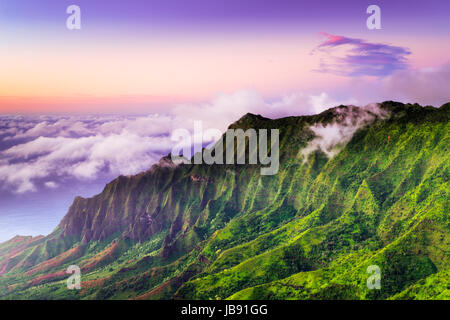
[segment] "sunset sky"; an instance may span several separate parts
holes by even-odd
[[[450,0],[375,1],[355,0],[100,0],[0,0],[0,242],[18,234],[33,235],[50,233],[66,212],[76,195],[91,196],[101,191],[105,184],[121,174],[134,174],[147,169],[161,157],[169,153],[172,145],[170,134],[176,128],[192,129],[193,121],[203,121],[204,127],[222,130],[248,112],[274,118],[283,116],[314,114],[339,104],[365,105],[369,103],[393,100],[438,106],[450,100]],[[366,25],[368,5],[377,4],[381,10],[381,30],[369,30]],[[76,4],[81,8],[81,30],[69,30],[66,26],[68,6]]]
[[[219,1],[201,0],[179,1],[120,1],[2,0],[0,4],[0,113],[37,112],[87,112],[124,111],[149,112],[179,103],[209,100],[220,92],[232,93],[238,90],[254,90],[269,99],[295,91],[315,93],[326,92],[344,99],[353,98],[366,102],[376,98],[367,93],[354,94],[349,91],[355,78],[362,78],[366,82],[379,81],[378,77],[361,74],[351,76],[317,71],[325,53],[313,50],[327,39],[323,33],[406,48],[410,51],[406,67],[411,70],[426,68],[439,68],[447,62],[450,53],[449,28],[450,1],[420,1],[376,1],[381,9],[382,30],[369,30],[366,26],[366,9],[372,1],[331,1],[281,1],[239,0]],[[66,7],[76,3],[81,9],[82,30],[67,30],[66,25]]]

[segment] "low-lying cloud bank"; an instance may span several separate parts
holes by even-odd
[[[1,131],[3,136],[0,140],[0,146],[5,149],[0,152],[0,179],[3,183],[3,187],[11,188],[18,193],[37,190],[35,182],[39,179],[47,188],[56,188],[65,177],[72,177],[82,180],[92,180],[103,174],[111,176],[122,174],[132,174],[143,170],[159,159],[161,153],[167,150],[170,139],[167,135],[159,135],[158,125],[164,120],[160,117],[150,116],[135,119],[121,118],[112,119],[97,117],[80,119],[76,117],[33,119],[22,118],[18,127],[13,124],[19,120],[12,120],[7,117],[0,117],[0,126],[9,128]]]

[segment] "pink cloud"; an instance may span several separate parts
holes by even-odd
[[[319,67],[316,71],[325,73],[329,73],[351,77],[371,76],[382,77],[387,76],[398,70],[408,69],[407,56],[411,54],[409,49],[402,47],[379,43],[372,43],[359,39],[329,34],[323,32],[321,33],[327,39],[319,45],[313,50],[312,54],[321,54],[321,62]],[[338,48],[344,50],[344,53],[338,52]]]

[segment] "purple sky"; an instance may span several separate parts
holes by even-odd
[[[404,69],[437,68],[448,62],[450,47],[448,13],[450,9],[450,2],[445,0],[375,1],[381,8],[381,30],[369,30],[366,26],[367,8],[373,1],[281,1],[239,0],[217,1],[201,0],[115,1],[7,0],[0,3],[0,70],[0,112],[67,112],[92,110],[100,112],[128,110],[139,111],[159,108],[179,103],[209,100],[221,91],[230,93],[245,89],[254,89],[267,98],[275,98],[288,92],[299,90],[317,94],[340,87],[351,87],[349,81],[356,77],[386,77]],[[71,3],[81,7],[82,30],[68,31],[65,22],[68,16],[66,9]],[[346,45],[319,47],[327,55],[310,54],[323,40],[323,33],[348,39]],[[343,55],[339,52],[341,48],[348,50]],[[327,75],[319,74],[317,70],[326,71]]]
[[[367,1],[363,0],[341,0],[338,4],[333,0],[306,1],[292,0],[248,0],[244,1],[238,0],[219,1],[201,0],[182,1],[178,0],[167,0],[163,1],[151,0],[142,1],[136,0],[98,0],[94,1],[88,0],[42,0],[38,1],[26,0],[17,0],[13,1],[2,1],[1,7],[2,19],[9,23],[31,24],[39,23],[40,27],[57,23],[65,9],[68,5],[76,4],[83,8],[90,25],[121,26],[145,25],[149,26],[158,25],[170,27],[183,26],[203,26],[240,25],[274,26],[283,24],[310,27],[317,25],[324,27],[331,26],[338,28],[356,26],[359,20],[363,19],[361,12],[371,4],[379,5],[385,14],[386,27],[393,28],[399,31],[433,29],[434,32],[444,32],[445,27],[449,27],[448,13],[450,9],[450,3],[445,0],[431,0],[427,1],[415,0],[406,1],[388,0]],[[440,26],[441,30],[431,27],[430,22],[434,26]]]

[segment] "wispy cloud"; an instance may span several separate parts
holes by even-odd
[[[382,77],[390,75],[396,71],[408,68],[407,56],[412,53],[408,48],[379,43],[371,43],[361,39],[351,38],[343,36],[321,33],[326,39],[312,51],[312,54],[316,54],[320,55],[321,60],[319,68],[314,71],[329,73],[351,77],[370,76]]]

